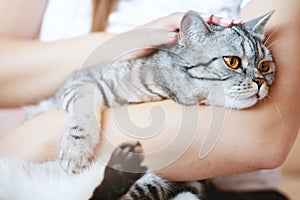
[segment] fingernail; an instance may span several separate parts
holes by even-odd
[[[201,14],[202,17],[208,19],[212,17],[212,14],[202,13],[204,14]]]
[[[243,22],[240,20],[233,20],[233,23],[236,24],[241,24]]]
[[[174,32],[169,32],[167,35],[168,39],[172,40],[170,41],[177,40],[178,36],[178,33]]]
[[[202,16],[201,17],[205,19],[207,22],[208,23],[212,23],[213,19],[213,14],[209,14],[205,13],[200,15]]]
[[[220,24],[223,25],[231,25],[233,23],[233,19],[227,18],[221,18],[220,20]]]

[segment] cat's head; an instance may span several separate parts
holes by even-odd
[[[181,23],[179,44],[180,43],[183,49],[186,49],[184,57],[192,64],[184,69],[192,79],[197,79],[200,81],[206,80],[208,86],[210,91],[205,103],[210,104],[219,105],[232,108],[245,108],[253,105],[259,100],[265,97],[268,93],[269,86],[274,82],[275,70],[274,62],[270,51],[263,42],[264,38],[264,29],[267,22],[271,16],[272,12],[251,21],[241,24],[235,25],[230,28],[225,28],[213,25],[208,25],[195,11],[189,11],[184,16]]]

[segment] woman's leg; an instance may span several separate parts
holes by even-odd
[[[15,108],[13,109],[0,109],[0,138],[7,133],[10,132],[20,126],[23,122],[25,118],[25,114],[22,108]]]
[[[59,147],[59,143],[65,116],[65,112],[57,110],[55,111],[49,112],[41,115],[29,121],[27,121],[18,128],[13,131],[8,133],[4,135],[0,138],[0,156],[8,157],[19,158],[29,161],[43,161],[51,159],[55,159],[57,155]],[[22,113],[16,109],[15,113],[10,113],[12,117],[14,114],[20,114]]]

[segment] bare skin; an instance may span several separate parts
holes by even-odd
[[[275,58],[277,69],[277,75],[275,85],[271,88],[270,97],[251,109],[240,111],[226,110],[210,107],[182,107],[170,101],[158,102],[132,106],[128,108],[133,121],[137,126],[141,127],[149,124],[149,111],[155,104],[164,110],[165,116],[165,124],[158,134],[147,139],[139,138],[144,150],[146,159],[145,164],[167,178],[174,180],[184,180],[199,179],[229,174],[245,172],[260,169],[268,169],[280,166],[285,159],[298,134],[300,121],[300,111],[299,102],[300,98],[299,85],[300,63],[299,40],[300,28],[298,22],[300,18],[300,2],[296,0],[288,0],[283,2],[279,0],[266,0],[262,2],[258,0],[253,0],[241,13],[240,19],[244,21],[275,9],[276,11],[269,24],[267,32],[272,37],[268,40]],[[2,155],[19,157],[32,161],[41,161],[49,159],[55,159],[58,151],[60,134],[66,113],[62,111],[55,111],[43,115],[26,123],[18,129],[3,137],[0,141],[0,151]],[[121,107],[116,109],[109,109],[103,113],[104,139],[99,146],[100,155],[111,153],[111,146],[116,146],[122,142],[136,140],[137,138],[124,133],[124,127],[120,126],[120,121],[116,120],[116,116],[125,117]],[[197,121],[197,128],[184,133],[194,139],[186,141],[187,148],[183,150],[178,148],[184,141],[175,139],[180,137],[179,128],[183,125],[181,117],[183,112],[190,117],[190,122]],[[222,124],[217,141],[207,155],[199,159],[199,152],[206,144],[207,133],[211,133],[211,125],[217,125],[221,120]],[[45,128],[45,126],[51,127],[51,131]],[[221,111],[222,115],[215,114]],[[174,138],[174,132],[178,134]],[[178,173],[180,171],[186,173]]]

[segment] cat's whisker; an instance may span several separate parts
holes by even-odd
[[[284,126],[284,122],[283,117],[277,102],[273,99],[275,98],[272,98],[269,94],[265,97],[268,97],[272,102],[276,109],[276,110],[278,113],[282,126]]]
[[[269,48],[275,44],[275,43],[279,41],[280,40],[276,40],[274,41],[270,44],[266,47]]]
[[[279,30],[277,29],[273,31],[269,34],[269,35],[264,42],[264,45],[267,45],[268,41],[270,40],[273,35],[274,37],[274,34]],[[266,30],[265,28],[264,35]]]
[[[267,24],[263,31],[263,34],[266,35],[266,32],[268,28],[266,27],[268,26]]]

